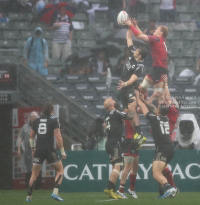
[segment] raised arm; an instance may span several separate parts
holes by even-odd
[[[127,46],[130,47],[132,45],[133,45],[132,37],[132,33],[130,29],[131,28],[129,28],[126,33]]]
[[[141,109],[142,113],[146,116],[146,115],[149,111],[144,103],[140,100],[139,96],[139,92],[140,91],[136,90],[135,89],[136,101],[138,105]]]
[[[122,119],[125,120],[133,120],[133,116],[131,116],[124,112],[119,112],[121,111],[116,110],[117,115]]]
[[[124,87],[132,85],[134,82],[138,80],[138,75],[137,77],[134,73],[129,80],[125,82],[124,82],[121,80],[119,80],[118,87],[117,89],[120,90]]]

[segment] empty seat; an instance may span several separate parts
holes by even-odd
[[[100,98],[103,102],[104,101],[108,98],[117,99],[117,98],[114,92],[112,91],[102,91],[100,94]]]
[[[67,92],[66,91],[68,92],[71,91],[73,91],[73,89],[71,85],[67,84],[59,84],[55,86],[60,90],[63,91]]]
[[[94,107],[94,109],[99,110],[105,110],[103,102],[99,101],[101,102],[95,102],[93,103]]]
[[[91,39],[79,39],[78,42],[78,46],[81,48],[92,48],[96,46],[96,41]]]
[[[84,108],[91,109],[89,110],[93,109],[93,105],[92,102],[88,101],[81,101],[81,104]]]
[[[171,44],[171,47],[174,48],[191,48],[191,41],[187,41],[173,40]]]
[[[180,58],[181,57],[181,53],[179,48],[173,48],[175,49],[170,49],[169,52],[170,56],[173,57],[179,57]]]
[[[74,100],[79,101],[81,100],[80,96],[75,92],[74,91],[70,91],[66,93],[67,96]]]
[[[93,33],[90,31],[82,30],[84,31],[76,31],[76,37],[79,39],[94,39]]]
[[[186,77],[176,76],[175,78],[174,76],[173,83],[174,84],[179,84],[186,85],[190,85],[194,82],[194,78],[192,77]]]
[[[87,80],[89,83],[104,83],[105,81],[105,80],[102,75],[96,74],[92,74],[94,75],[88,75]]]
[[[85,100],[90,101],[94,101],[99,100],[97,96],[96,92],[82,92],[81,95],[82,99]]]
[[[48,60],[48,64],[52,66],[54,65],[58,65],[61,66],[61,63],[59,59],[56,59],[52,58]]]
[[[84,83],[85,81],[82,75],[77,75],[79,74],[75,75],[71,74],[72,75],[65,75],[64,78],[65,79],[67,83]]]
[[[7,64],[14,63],[18,63],[18,59],[17,56],[4,56],[0,57],[0,63]]]
[[[96,10],[95,13],[95,22],[102,21],[108,21],[108,16],[107,11]]]
[[[4,23],[6,22],[0,22],[0,29],[5,30],[13,29],[13,23],[9,22]]]
[[[3,48],[16,48],[17,46],[16,41],[15,40],[7,39],[5,40],[0,40],[0,47]]]
[[[182,5],[177,5],[176,8],[176,12],[179,13],[187,13],[188,8],[186,7],[188,6]]]
[[[26,17],[26,13],[10,13],[12,12],[8,13],[8,16],[11,21],[21,21],[26,20],[27,16]]]
[[[108,89],[107,85],[105,84],[98,84],[94,86],[94,87],[97,92],[107,91]]]
[[[46,39],[52,39],[53,37],[53,33],[50,31],[45,31],[42,33],[42,37]]]
[[[63,81],[60,75],[49,75],[45,76],[46,79],[47,80],[53,83],[63,83]]]
[[[183,49],[181,53],[181,56],[184,57],[196,57],[196,51],[193,49]]]
[[[167,37],[167,39],[171,40],[176,39],[181,39],[181,32],[179,31],[170,31]]]
[[[54,74],[52,75],[57,74],[59,74],[61,71],[63,67],[64,66],[58,65],[49,65],[48,63],[48,73],[50,74]]]
[[[7,39],[16,39],[22,36],[20,35],[19,31],[14,30],[10,30],[8,31],[3,31],[4,35],[4,38]]]
[[[84,14],[86,13],[76,13],[74,17],[73,16],[73,21],[88,21],[88,17]]]
[[[179,66],[179,67],[183,66],[184,67],[189,66],[193,66],[194,62],[193,63],[193,59],[189,58],[185,59],[186,58],[180,58],[178,59],[179,58],[175,59],[174,58],[174,62],[175,66]]]
[[[198,40],[200,37],[200,33],[198,32],[184,31],[182,33],[182,38],[184,39],[186,39],[195,40],[193,39]]]
[[[179,15],[179,19],[182,20],[191,20],[191,15],[189,14],[184,13],[180,13]]]
[[[80,92],[87,91],[91,90],[91,86],[87,85],[89,84],[81,83],[83,84],[75,84],[75,87],[76,91]]]
[[[17,22],[14,22],[14,27],[18,30],[27,30],[31,28],[31,26],[30,22],[24,21],[26,22],[22,21],[23,22],[19,21],[15,21]]]
[[[22,38],[26,39],[30,37],[33,37],[35,35],[34,32],[35,31],[23,31],[25,30],[21,31],[21,34]]]
[[[25,39],[23,40],[17,40],[17,46],[20,48],[24,48],[25,44],[26,44],[26,40]]]

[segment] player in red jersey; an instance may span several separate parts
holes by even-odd
[[[135,147],[135,145],[133,141],[134,130],[130,122],[131,121],[125,120],[126,135],[123,145],[124,143],[123,147],[124,153],[123,151],[124,159],[124,169],[122,173],[121,178],[119,189],[117,192],[117,194],[121,196],[123,198],[127,198],[125,194],[124,195],[124,190],[127,178],[129,173],[130,173],[130,188],[128,189],[128,193],[134,198],[138,198],[134,190],[136,181],[136,178],[138,170],[138,163],[139,155],[138,151]]]
[[[155,91],[162,92],[163,92],[164,84],[164,82],[167,87],[167,48],[165,42],[165,38],[167,37],[168,33],[168,28],[165,26],[159,26],[155,31],[153,35],[147,35],[142,32],[137,25],[137,23],[135,19],[129,19],[122,22],[126,25],[129,26],[135,37],[142,40],[150,45],[151,53],[153,61],[152,67],[153,65],[153,67],[152,71],[148,73],[145,77],[143,81],[140,85],[140,91],[144,94],[146,94],[149,87],[154,84]],[[158,99],[158,101],[163,101],[163,100],[160,95]],[[165,95],[169,95],[169,91],[168,93],[165,93]],[[170,96],[167,97],[170,98]]]

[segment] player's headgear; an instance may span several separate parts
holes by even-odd
[[[145,59],[148,53],[148,51],[146,47],[140,47],[138,48],[139,50],[139,54],[140,54],[142,59]]]
[[[169,108],[170,107],[166,104],[160,104],[159,108],[160,106],[160,115],[163,116],[167,115]]]
[[[42,110],[44,115],[51,115],[52,112],[54,108],[53,109],[53,104],[50,102],[45,102],[43,105]]]

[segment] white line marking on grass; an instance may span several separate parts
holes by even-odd
[[[101,202],[110,201],[114,201],[119,199],[108,199],[110,200],[105,200],[95,201],[97,202]]]

